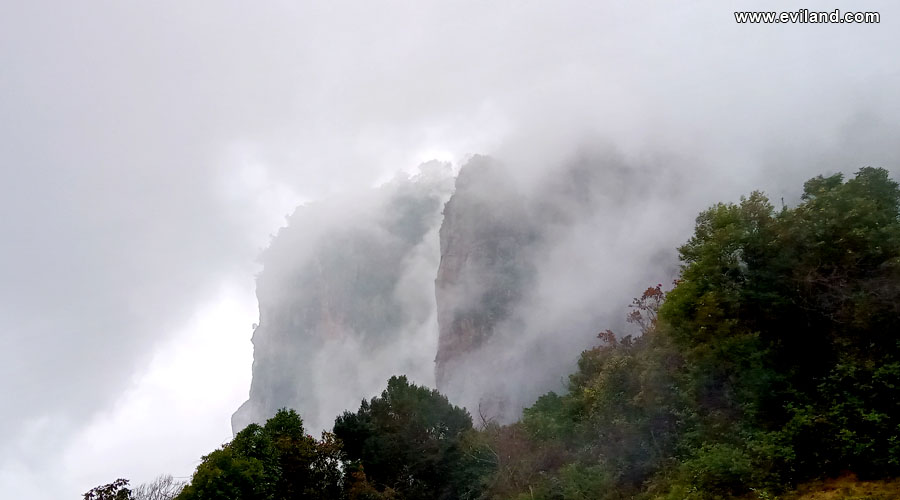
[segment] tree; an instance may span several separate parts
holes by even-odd
[[[240,431],[230,443],[204,457],[194,474],[192,481],[177,498],[183,500],[244,499],[248,500],[329,499],[339,498],[341,493],[340,447],[331,434],[326,433],[320,442],[305,433],[302,420],[294,410],[281,409],[263,426],[252,424]]]
[[[900,281],[900,190],[883,169],[864,168],[846,183],[841,175],[808,180],[800,205],[776,211],[763,194],[756,191],[736,204],[718,204],[699,214],[694,234],[679,250],[683,265],[674,289],[664,294],[658,285],[634,300],[628,320],[641,328],[641,337],[618,339],[611,330],[600,333],[601,344],[583,353],[566,395],[547,394],[524,412],[522,424],[531,436],[516,449],[535,450],[564,444],[563,462],[543,463],[530,467],[498,466],[489,482],[490,492],[505,498],[628,498],[642,494],[652,498],[707,500],[747,495],[751,490],[774,493],[796,481],[849,470],[870,478],[900,475]],[[519,451],[525,465],[541,453]],[[488,439],[486,450],[494,453],[501,447]]]
[[[223,500],[227,499],[268,500],[273,498],[273,487],[271,479],[267,475],[261,460],[251,457],[240,456],[231,445],[226,445],[204,457],[194,473],[190,484],[186,486],[177,498],[181,500]]]
[[[128,487],[129,480],[120,478],[111,483],[96,487],[83,494],[84,500],[132,500],[131,491]]]
[[[446,397],[435,391],[409,383],[405,376],[391,378],[381,396],[363,402],[356,413],[346,412],[335,420],[334,433],[342,443],[348,460],[348,472],[355,473],[362,468],[367,482],[380,492],[393,491],[402,499],[440,499],[463,498],[470,485],[465,479],[465,461],[460,446],[464,434],[472,429],[471,418],[465,410],[450,404]]]
[[[796,458],[788,467],[796,478],[854,470],[861,474],[882,475],[900,473],[900,383],[900,304],[900,189],[884,169],[863,168],[848,182],[840,175],[810,179],[805,185],[801,204],[775,212],[762,193],[755,193],[738,204],[719,204],[699,215],[694,236],[680,250],[683,266],[681,280],[660,310],[660,320],[667,324],[686,361],[686,385],[703,417],[703,441],[737,444],[728,436],[745,436],[749,433],[775,433],[778,447],[787,442]],[[708,448],[717,456],[727,456],[723,448]]]
[[[132,491],[132,496],[134,500],[171,500],[178,496],[178,495],[184,487],[186,483],[175,481],[172,475],[162,475],[148,483],[141,484]]]

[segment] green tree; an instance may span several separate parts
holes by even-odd
[[[241,456],[230,444],[205,456],[193,475],[191,483],[184,488],[177,498],[181,500],[229,500],[233,499],[258,500],[274,499],[272,480],[266,474],[262,461],[256,458]]]
[[[724,456],[751,456],[746,436],[775,432],[778,450],[788,444],[792,451],[780,455],[794,458],[780,468],[785,478],[797,479],[849,470],[876,475],[899,474],[900,412],[898,385],[900,308],[900,189],[884,169],[864,168],[845,183],[841,175],[813,178],[805,184],[801,205],[776,213],[762,194],[756,192],[736,205],[719,204],[699,215],[694,236],[680,250],[684,264],[679,285],[670,293],[660,315],[685,359],[685,385],[704,419],[693,448],[708,447],[709,464]]]
[[[95,487],[83,494],[84,500],[132,500],[131,490],[128,488],[129,480],[120,478],[111,483]]]
[[[194,474],[192,481],[177,498],[181,500],[245,499],[250,500],[334,499],[341,496],[340,447],[331,434],[326,433],[320,442],[305,433],[302,420],[294,410],[281,409],[263,426],[251,424],[237,434],[232,442],[204,457]]]
[[[356,413],[346,412],[335,420],[334,433],[343,444],[344,451],[349,461],[348,471],[358,471],[361,466],[368,484],[382,492],[390,492],[404,499],[442,499],[465,498],[470,485],[465,476],[465,458],[461,449],[461,441],[465,433],[472,429],[471,418],[465,410],[450,404],[446,397],[435,391],[409,383],[405,376],[391,378],[381,396],[363,402]]]
[[[699,214],[694,234],[679,250],[683,265],[674,289],[663,295],[661,287],[651,288],[635,301],[629,320],[641,327],[641,337],[618,339],[610,330],[600,334],[602,344],[582,354],[566,395],[547,394],[523,412],[529,442],[518,444],[518,450],[536,450],[562,444],[562,461],[533,461],[541,453],[522,452],[523,461],[535,467],[495,467],[488,491],[501,497],[611,499],[644,495],[653,498],[710,500],[757,492],[774,492],[802,479],[852,470],[865,477],[900,475],[900,205],[900,190],[884,169],[864,168],[846,183],[841,175],[813,178],[805,184],[801,204],[776,211],[763,194],[756,191],[736,204],[718,204]],[[489,440],[487,450],[501,449]]]

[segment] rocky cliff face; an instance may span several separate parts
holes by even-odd
[[[282,406],[297,408],[312,429],[329,428],[337,414],[378,393],[391,375],[404,373],[420,384],[435,385],[455,403],[467,407],[473,415],[505,422],[518,418],[522,409],[548,390],[564,391],[566,378],[582,349],[594,344],[598,330],[622,327],[626,303],[643,289],[675,274],[673,248],[684,228],[659,222],[662,193],[647,192],[646,174],[608,157],[578,157],[529,177],[486,157],[475,157],[462,167],[454,183],[447,175],[422,175],[412,181],[399,181],[360,198],[337,200],[299,209],[263,256],[264,270],[257,281],[261,323],[254,334],[254,366],[250,399],[232,416],[235,431],[252,421],[263,421]]]
[[[492,394],[488,386],[495,377],[481,370],[473,371],[468,362],[473,354],[485,348],[501,325],[513,318],[515,311],[535,277],[531,253],[539,235],[529,215],[529,209],[506,169],[488,158],[476,156],[462,169],[457,179],[455,192],[444,208],[444,217],[440,230],[441,257],[435,284],[437,319],[440,329],[435,368],[436,386],[457,401],[467,400],[471,412],[473,400],[464,395],[482,393],[478,398],[483,411],[499,412],[506,399],[503,394]],[[466,375],[483,374],[473,378]]]
[[[586,156],[544,169],[542,175],[520,183],[517,173],[487,158],[476,157],[461,169],[455,191],[445,207],[440,233],[441,261],[435,284],[439,331],[436,371],[437,387],[455,403],[464,405],[476,416],[507,422],[519,417],[521,409],[547,390],[565,391],[565,380],[581,350],[596,342],[596,333],[606,327],[621,327],[629,290],[638,291],[651,281],[674,271],[673,262],[658,259],[657,248],[642,246],[626,213],[637,217],[653,205],[645,200],[639,173],[612,159]],[[623,276],[623,261],[645,271]]]
[[[256,281],[261,320],[253,335],[254,352],[253,375],[249,399],[233,414],[232,425],[235,432],[252,422],[263,422],[283,406],[300,410],[310,429],[329,429],[336,415],[378,391],[390,376],[401,371],[420,383],[433,384],[433,355],[437,338],[432,279],[439,260],[437,230],[440,223],[440,212],[453,184],[448,167],[432,164],[413,179],[399,179],[369,193],[298,208],[261,258],[264,268]]]

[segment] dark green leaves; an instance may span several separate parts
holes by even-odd
[[[339,498],[341,489],[340,454],[339,447],[327,433],[320,442],[305,434],[302,420],[295,411],[282,409],[262,427],[253,423],[237,434],[232,442],[206,456],[198,467],[191,482],[179,496],[179,500],[207,500],[244,499],[248,500],[327,499]]]
[[[410,384],[405,376],[391,378],[381,396],[362,403],[357,413],[346,412],[335,421],[334,433],[343,443],[348,459],[362,467],[368,482],[378,491],[393,490],[403,499],[442,499],[459,498],[460,492],[468,487],[463,480],[463,458],[460,445],[464,433],[472,428],[471,418],[466,411],[450,404],[445,397],[436,391]]]

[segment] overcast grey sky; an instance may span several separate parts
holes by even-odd
[[[544,1],[526,0],[255,2],[221,1],[161,2],[1,0],[0,9],[0,395],[0,490],[14,498],[73,498],[97,483],[124,476],[143,482],[157,473],[189,474],[199,456],[230,437],[228,419],[249,388],[254,258],[296,202],[375,183],[431,157],[458,161],[470,153],[489,153],[521,166],[523,175],[587,142],[606,141],[628,158],[661,158],[708,190],[709,199],[695,198],[700,206],[760,187],[789,195],[809,175],[874,165],[898,172],[900,124],[900,7],[889,1]],[[820,8],[881,11],[881,25],[736,25],[733,10]]]

